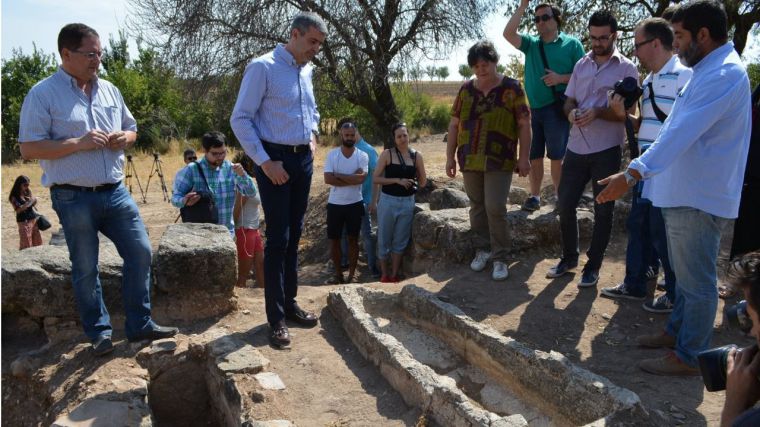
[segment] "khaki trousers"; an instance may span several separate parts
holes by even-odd
[[[481,236],[490,240],[492,260],[506,262],[511,240],[507,217],[506,205],[512,179],[512,172],[506,172],[496,171],[494,172],[463,172],[465,190],[470,202],[470,214],[471,229]]]

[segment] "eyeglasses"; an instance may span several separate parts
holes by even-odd
[[[547,14],[543,14],[541,15],[535,16],[534,21],[535,23],[539,23],[540,21],[544,21],[544,22],[548,21],[553,18],[553,15]]]
[[[596,37],[594,36],[589,36],[591,40],[591,41],[606,42],[610,40],[613,36],[612,34],[609,35]]]
[[[650,43],[655,40],[657,39],[653,38],[651,39],[649,39],[640,43],[634,43],[634,48],[633,50],[635,51],[639,49],[643,46]]]
[[[97,58],[100,59],[102,56],[104,52],[103,51],[89,52],[84,52],[76,50],[75,50],[71,52],[74,52],[84,56],[89,60],[93,60]]]
[[[197,156],[188,156],[187,158],[186,156],[186,161],[195,161],[197,160]]]

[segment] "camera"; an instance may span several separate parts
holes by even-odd
[[[626,109],[631,108],[637,101],[643,93],[643,89],[638,84],[638,80],[633,77],[627,77],[614,84],[614,94],[617,94],[624,98],[624,105]]]
[[[752,321],[747,311],[747,300],[741,300],[736,305],[728,306],[724,309],[724,316],[729,326],[733,328],[738,329],[747,335],[752,330]]]
[[[729,352],[733,349],[739,348],[733,344],[723,346],[711,349],[701,352],[698,356],[699,367],[706,389],[711,392],[725,390],[727,377],[727,363]],[[757,344],[738,350],[744,352],[756,353],[758,349]]]
[[[155,160],[158,160],[159,158],[159,153],[153,153],[153,156]]]

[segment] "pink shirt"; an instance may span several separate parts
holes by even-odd
[[[615,49],[609,60],[598,66],[594,60],[593,50],[583,56],[575,65],[565,93],[570,98],[575,99],[580,109],[588,109],[594,107],[607,107],[607,93],[613,89],[616,82],[630,76],[639,79],[638,71],[634,63],[622,55]],[[625,142],[625,135],[624,122],[613,122],[597,118],[589,124],[580,129],[572,125],[568,142],[567,149],[577,154],[588,154],[600,152]]]

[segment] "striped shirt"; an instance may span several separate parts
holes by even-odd
[[[25,97],[20,115],[19,143],[46,140],[60,141],[65,139],[81,137],[90,131],[98,129],[108,133],[120,131],[137,131],[136,122],[126,105],[119,90],[109,82],[95,77],[92,81],[92,90],[90,98],[76,85],[76,80],[60,67],[55,74],[37,83]],[[40,165],[43,170],[42,185],[48,187],[54,184],[67,184],[83,186],[96,186],[102,184],[120,182],[124,177],[123,169],[124,155],[123,150],[103,149],[79,151],[58,159],[40,160]]]
[[[211,169],[204,155],[198,162],[202,169],[209,187],[207,187],[198,171],[198,167],[192,162],[177,173],[173,187],[172,204],[179,208],[184,207],[184,196],[192,191],[204,191],[212,193],[218,214],[218,224],[226,226],[234,236],[233,212],[236,192],[236,188],[244,196],[253,197],[258,193],[251,177],[247,175],[239,176],[232,169],[232,163],[226,159],[219,168]]]
[[[312,68],[310,64],[299,65],[283,45],[279,44],[274,51],[255,59],[246,67],[236,103],[230,119],[231,126],[236,136],[248,155],[259,165],[270,159],[263,147],[262,140],[274,143],[288,145],[301,145],[310,143],[312,133],[318,130],[319,117],[313,92],[312,79]]]
[[[650,98],[648,83],[651,82],[657,107],[666,115],[670,114],[677,95],[690,79],[692,74],[692,70],[680,63],[676,54],[657,72],[648,74],[643,83],[644,90],[641,106],[642,120],[638,135],[638,140],[640,152],[646,150],[656,138],[662,126],[653,109]]]

